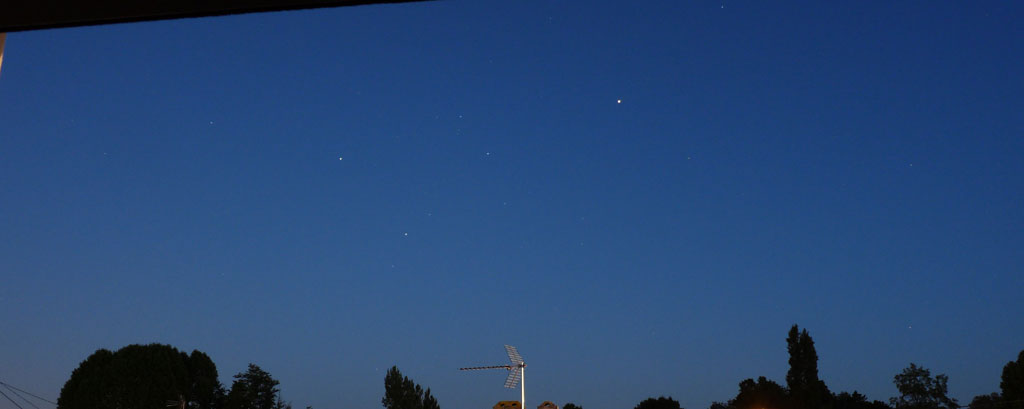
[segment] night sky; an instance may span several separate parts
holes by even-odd
[[[794,323],[808,330],[816,343],[821,377],[834,392],[856,390],[881,401],[898,394],[891,378],[911,362],[948,375],[951,395],[965,404],[975,395],[998,391],[1001,368],[1024,348],[1024,35],[1022,2],[766,2],[708,1],[456,1],[355,7],[12,33],[7,37],[0,92],[0,380],[55,400],[72,370],[95,349],[156,342],[209,353],[226,384],[252,361],[281,381],[283,396],[297,408],[379,409],[385,371],[393,365],[435,394],[444,409],[485,409],[520,392],[502,388],[505,371],[459,373],[457,367],[506,363],[503,344],[516,345],[526,361],[526,404],[575,402],[589,409],[629,409],[648,396],[670,395],[691,409],[734,398],[740,380],[763,375],[785,385],[787,332]]]

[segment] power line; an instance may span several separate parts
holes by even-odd
[[[27,403],[31,406],[36,409],[40,409],[39,407],[20,394],[9,386],[7,385],[2,385],[5,387],[9,390],[15,395]]]
[[[42,401],[56,406],[57,403],[41,397],[37,395],[19,388],[1,381],[0,380],[0,384],[6,387],[14,390],[28,395]]]
[[[20,409],[25,409],[17,403],[1,390],[0,391],[0,395],[2,395],[6,398],[13,404]]]

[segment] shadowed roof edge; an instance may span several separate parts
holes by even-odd
[[[231,15],[248,13],[395,3],[419,2],[432,0],[243,0],[171,1],[107,0],[92,1],[70,0],[13,0],[0,5],[0,32],[12,32],[57,28],[185,18]]]

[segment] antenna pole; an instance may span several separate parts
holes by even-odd
[[[519,364],[521,365],[520,369],[521,373],[520,377],[521,387],[521,409],[526,409],[525,404],[525,365]]]

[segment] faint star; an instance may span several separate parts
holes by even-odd
[[[407,231],[405,234],[404,232],[404,236],[408,236],[408,235]]]
[[[622,100],[620,99],[618,99],[617,102],[617,104],[621,104]]]
[[[488,156],[492,154],[490,152],[487,152],[484,154]]]
[[[339,157],[338,159],[339,161],[343,160],[343,157]]]

